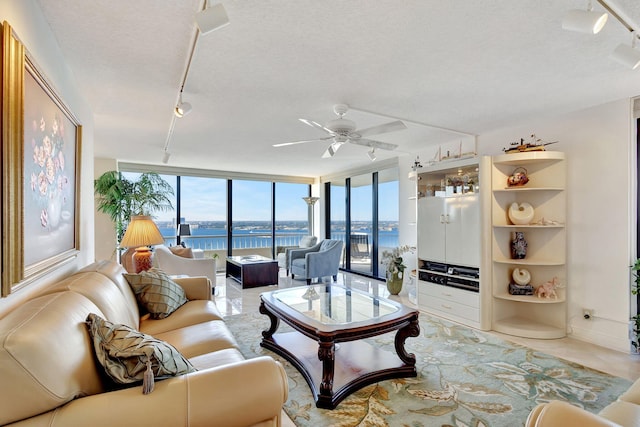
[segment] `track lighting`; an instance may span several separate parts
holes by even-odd
[[[327,149],[323,155],[322,154],[322,158],[326,158],[333,157],[336,153],[342,144],[343,143],[337,142],[333,142]]]
[[[171,153],[167,151],[164,151],[162,159],[162,163],[167,164],[171,155]]]
[[[622,64],[634,70],[640,66],[640,51],[635,48],[636,41],[637,37],[634,31],[632,34],[632,41],[631,46],[627,45],[623,43],[618,45],[611,55],[612,58]]]
[[[368,157],[372,162],[376,160],[375,149],[376,148],[372,148],[371,150],[367,152],[367,155]]]
[[[182,101],[182,92],[181,90],[178,104],[176,105],[174,113],[179,118],[181,118],[186,115],[191,111],[192,107],[190,103]]]
[[[228,16],[222,3],[204,9],[196,14],[195,19],[201,34],[205,35],[215,30],[226,26],[229,22]]]
[[[575,9],[569,11],[563,20],[562,25],[562,29],[590,34],[596,34],[603,28],[607,21],[608,17],[608,13],[595,11],[593,9],[590,0],[587,9],[588,10]]]

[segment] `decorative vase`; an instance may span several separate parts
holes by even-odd
[[[62,210],[62,205],[60,197],[52,197],[48,199],[47,211],[48,225],[50,230],[54,230],[58,228],[60,221]]]
[[[527,242],[524,237],[524,232],[514,232],[514,237],[511,243],[511,255],[512,259],[523,259],[526,257],[527,249]]]
[[[398,295],[402,288],[403,282],[403,272],[395,272],[390,275],[388,273],[387,282],[387,289],[391,295]]]

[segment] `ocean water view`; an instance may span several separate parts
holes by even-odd
[[[186,246],[196,249],[211,250],[220,250],[227,249],[227,232],[226,221],[184,221],[190,225],[191,236],[181,237],[181,241],[185,242]],[[232,230],[232,241],[233,249],[256,248],[270,248],[272,244],[271,221],[241,221],[234,223]],[[294,246],[299,244],[301,238],[308,235],[307,221],[281,221],[276,223],[275,232],[275,246]],[[398,246],[398,221],[379,221],[379,247],[391,247]],[[176,244],[176,224],[168,221],[157,221],[158,226],[168,245]],[[364,235],[368,236],[368,241],[372,243],[372,224],[368,222],[355,222],[351,224],[351,233],[360,236]],[[337,222],[332,224],[331,238],[341,240],[346,240],[346,228],[344,222]]]

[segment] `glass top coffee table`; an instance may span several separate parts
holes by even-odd
[[[320,284],[273,291],[261,294],[260,312],[268,316],[271,322],[268,330],[264,331],[261,346],[273,351],[285,358],[302,373],[312,391],[317,407],[331,409],[351,393],[367,385],[386,379],[416,376],[415,355],[405,352],[404,345],[407,338],[419,336],[418,311],[393,301],[361,291],[336,285]],[[395,331],[395,354],[368,343],[363,339]],[[280,319],[291,326],[295,331],[276,333]]]

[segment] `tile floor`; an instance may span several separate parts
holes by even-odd
[[[613,350],[570,338],[543,340],[520,338],[493,332],[489,332],[506,340],[518,343],[552,355],[633,381],[640,378],[640,357]],[[272,290],[305,285],[304,281],[294,280],[284,275],[284,270],[280,270],[279,285],[261,287],[243,290],[237,282],[232,279],[225,278],[223,274],[218,274],[214,300],[221,313],[225,316],[258,311],[260,293]],[[348,284],[352,287],[393,299],[412,307],[417,307],[410,302],[408,297],[404,291],[397,296],[389,296],[385,283],[375,280],[347,273],[339,273],[338,278],[338,284]],[[285,415],[282,426],[295,426]]]

